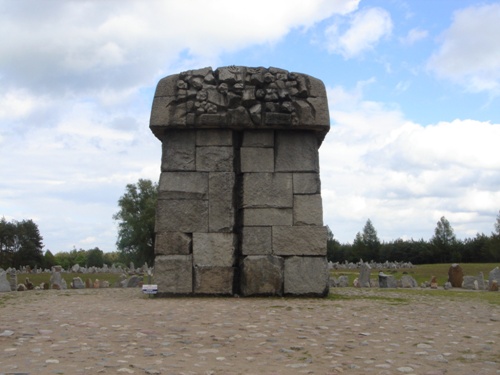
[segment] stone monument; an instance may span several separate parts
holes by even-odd
[[[326,256],[327,230],[323,225],[318,150],[329,128],[329,113],[324,83],[313,77],[276,68],[257,68],[229,66],[214,70],[209,67],[164,77],[157,85],[151,113],[150,129],[162,143],[162,155],[155,229],[156,233],[154,279],[158,286],[158,295],[292,295],[324,296],[328,294],[328,272]]]

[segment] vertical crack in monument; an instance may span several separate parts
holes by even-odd
[[[154,278],[158,286],[158,295],[278,295],[323,296],[328,294],[328,273],[326,255],[327,232],[323,224],[318,150],[329,128],[329,113],[324,83],[313,77],[276,68],[256,68],[231,66],[214,69],[208,67],[165,77],[158,83],[151,112],[150,129],[162,143],[162,155],[155,229],[156,234]]]

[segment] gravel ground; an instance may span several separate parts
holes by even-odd
[[[0,374],[273,374],[422,374],[429,375],[452,374],[500,374],[500,305],[474,299],[437,296],[431,290],[427,293],[412,293],[390,290],[343,288],[332,290],[333,295],[341,298],[317,299],[269,298],[150,298],[137,289],[106,289],[31,291],[0,294]]]

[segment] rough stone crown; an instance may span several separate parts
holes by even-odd
[[[163,78],[157,85],[151,114],[150,127],[157,138],[162,139],[165,130],[184,128],[218,128],[225,127],[231,129],[291,129],[316,131],[320,144],[329,130],[329,118],[328,105],[325,88],[322,81],[308,75],[275,68],[228,66],[214,70],[210,67],[187,71]]]

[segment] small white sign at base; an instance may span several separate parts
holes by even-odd
[[[144,284],[142,287],[142,292],[146,294],[157,294],[158,290],[158,288],[157,284]]]

